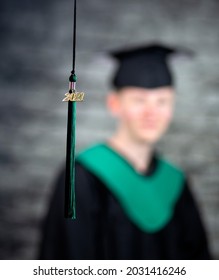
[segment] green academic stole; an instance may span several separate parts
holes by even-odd
[[[150,176],[145,176],[136,172],[134,168],[119,154],[107,144],[102,143],[91,147],[83,151],[77,156],[76,160],[100,179],[113,194],[117,199],[130,220],[142,230],[153,233],[163,228],[172,218],[174,211],[174,207],[180,195],[183,188],[184,176],[180,170],[163,159],[158,159],[158,165],[155,173]]]

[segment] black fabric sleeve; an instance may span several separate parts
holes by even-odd
[[[65,178],[65,174],[64,169],[60,174],[54,188],[54,192],[49,206],[49,210],[43,222],[42,229],[42,239],[39,250],[39,259],[104,259],[102,242],[104,234],[103,233],[103,211],[104,199],[103,188],[100,189],[91,173],[84,168],[78,163],[76,163],[76,214],[76,220],[66,219],[64,217],[64,200]]]
[[[179,221],[181,230],[180,237],[181,235],[181,244],[182,252],[181,259],[191,259],[195,260],[204,259],[212,259],[209,251],[207,237],[204,225],[199,211],[198,206],[190,187],[188,180],[186,180],[185,184],[184,189],[178,202],[176,206],[176,217]]]

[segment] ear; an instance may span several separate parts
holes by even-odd
[[[119,113],[120,109],[119,110],[120,106],[119,97],[117,92],[113,91],[108,94],[106,102],[107,106],[108,109],[113,116],[117,117]]]

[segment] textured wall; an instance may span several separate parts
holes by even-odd
[[[211,248],[215,258],[219,259],[219,221],[218,217],[219,205],[219,98],[218,94],[219,86],[219,23],[218,14],[219,2],[215,0],[174,0],[118,0],[80,0],[78,7],[78,40],[77,44],[78,54],[77,58],[78,88],[86,92],[86,101],[82,104],[78,104],[77,149],[109,136],[114,127],[114,123],[103,106],[108,87],[108,80],[116,65],[104,56],[104,51],[124,46],[153,41],[158,41],[195,50],[195,57],[187,59],[182,57],[172,59],[171,64],[175,73],[177,84],[177,100],[176,117],[168,133],[159,145],[163,153],[189,173],[201,212],[208,231]],[[0,53],[0,93],[1,97],[0,108],[0,165],[0,259],[34,259],[40,236],[39,225],[45,213],[55,174],[65,159],[66,122],[67,106],[60,102],[68,86],[68,77],[71,69],[72,21],[73,0],[19,1],[11,0],[0,4],[0,32],[1,36]]]

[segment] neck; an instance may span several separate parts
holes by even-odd
[[[145,142],[135,141],[137,140],[132,139],[125,133],[121,131],[119,131],[111,137],[108,141],[109,145],[127,159],[135,169],[139,172],[144,172],[148,169],[151,159],[153,148],[152,146]]]

